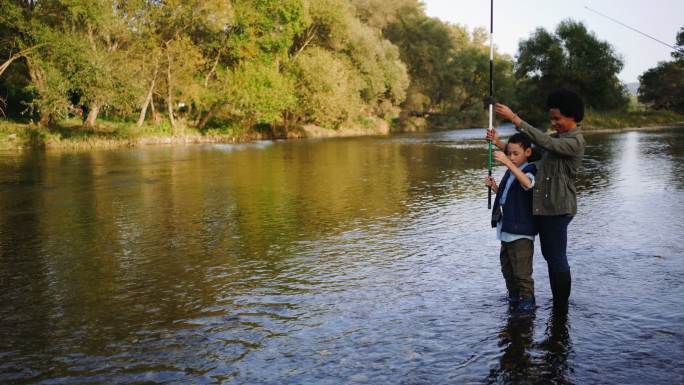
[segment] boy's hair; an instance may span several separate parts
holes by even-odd
[[[508,144],[513,143],[519,144],[523,149],[524,150],[531,148],[532,144],[530,138],[526,135],[522,133],[516,133],[510,137],[508,141]]]
[[[577,123],[581,122],[584,116],[584,104],[579,95],[566,89],[560,89],[553,92],[548,96],[547,103],[547,109],[557,108],[565,116],[574,118]]]

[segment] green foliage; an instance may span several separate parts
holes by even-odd
[[[681,27],[676,37],[676,45],[678,49],[672,52],[671,55],[675,60],[680,61],[684,60],[684,27]]]
[[[297,79],[297,90],[298,102],[296,113],[301,119],[308,123],[313,123],[324,127],[335,128],[360,114],[362,102],[360,96],[360,92],[363,86],[363,82],[353,69],[352,65],[339,56],[320,48],[312,48],[305,51],[298,57],[292,70]]]
[[[669,110],[684,113],[684,54],[680,51],[672,51],[673,62],[661,62],[654,68],[649,69],[639,77],[640,84],[638,98],[639,102],[646,104],[657,110]],[[684,49],[684,27],[682,27],[675,38],[679,49]]]
[[[249,126],[257,124],[273,124],[280,120],[283,111],[293,108],[296,102],[293,79],[280,71],[276,65],[254,61],[249,61],[227,74],[225,78],[229,94],[227,101],[233,115]]]
[[[359,23],[352,30],[347,50],[350,59],[362,80],[361,96],[365,103],[374,106],[381,103],[385,99],[395,105],[400,104],[404,100],[409,81],[406,66],[400,61],[398,48],[382,37],[379,32]]]
[[[295,37],[303,31],[306,25],[304,4],[302,0],[262,0],[258,1],[244,0],[233,0],[235,18],[234,23],[231,27],[232,32],[229,41],[229,47],[232,58],[236,61],[257,59],[263,61],[284,59]]]
[[[640,84],[639,91],[638,100],[643,103],[650,105],[655,109],[665,109],[684,113],[684,61],[680,60],[681,61],[661,62],[658,66],[647,71],[639,77]]]
[[[51,63],[37,59],[30,61],[34,80],[26,89],[35,95],[30,103],[28,103],[28,114],[33,115],[38,112],[41,117],[41,123],[46,124],[52,124],[57,120],[65,118],[67,115],[71,104],[69,100],[69,84],[68,80],[59,69]]]
[[[486,29],[476,29],[470,33],[462,26],[446,24],[436,19],[429,18],[420,13],[410,13],[399,16],[398,22],[390,24],[385,32],[389,39],[400,47],[402,60],[407,64],[411,81],[403,107],[410,114],[419,115],[429,113],[431,125],[443,128],[448,128],[486,124],[486,114],[482,108],[482,99],[488,94],[489,82],[489,49]],[[514,96],[513,63],[511,57],[495,54],[494,76],[495,94],[498,99],[510,102]]]
[[[314,38],[313,44],[334,51],[338,51],[345,47],[352,29],[354,21],[353,9],[347,0],[309,0],[307,11],[310,22],[307,27],[298,40],[297,45],[299,50],[303,49]]]
[[[429,104],[437,105],[445,101],[444,87],[451,83],[450,79],[452,75],[447,69],[450,57],[455,48],[450,36],[450,30],[448,26],[436,19],[427,17],[421,14],[409,14],[401,17],[399,21],[388,26],[385,33],[389,40],[399,46],[402,60],[407,66],[411,80],[410,92],[426,96]]]
[[[647,109],[649,110],[643,110],[627,111],[623,110],[611,111],[600,111],[588,110],[582,124],[583,130],[608,129],[633,128],[655,126],[666,126],[674,124],[681,125],[684,121],[684,114],[679,113],[672,111]]]
[[[0,90],[4,90],[0,96],[0,117],[4,117],[16,120],[26,120],[30,118],[26,113],[26,102],[30,100],[32,95],[29,89],[30,83],[30,79],[25,75],[27,72],[25,61],[20,61],[9,67],[0,78]]]
[[[553,34],[542,28],[537,29],[530,38],[520,43],[515,71],[518,82],[518,97],[520,101],[520,111],[532,121],[541,122],[545,113],[545,100],[548,93],[558,88],[566,88],[578,92],[583,98],[587,106],[599,110],[625,108],[629,102],[626,93],[617,76],[623,65],[622,60],[614,51],[611,45],[606,42],[598,40],[594,34],[588,31],[583,23],[567,20],[560,23]]]
[[[162,77],[166,82],[166,87],[169,88],[174,99],[186,103],[193,102],[197,102],[200,97],[201,79],[196,75],[205,64],[205,59],[200,49],[193,43],[189,37],[185,36],[171,40],[165,45],[165,65],[169,70],[172,78]]]
[[[415,14],[424,14],[424,4],[418,0],[396,0],[392,1],[380,0],[351,0],[351,4],[355,7],[357,17],[364,23],[377,30],[384,30],[390,24],[398,22],[400,15]]]

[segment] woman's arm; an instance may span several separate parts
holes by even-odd
[[[561,138],[553,138],[540,130],[525,122],[507,106],[502,104],[497,103],[495,106],[495,112],[500,116],[514,123],[519,131],[527,135],[538,146],[555,153],[566,156],[576,156],[580,155],[584,146],[580,139],[575,137]]]
[[[579,156],[584,146],[580,139],[576,137],[556,138],[549,136],[526,122],[522,121],[519,127],[519,131],[527,135],[538,146],[555,153],[566,156]]]
[[[503,118],[508,120],[512,122],[518,129],[522,121],[520,117],[516,114],[507,106],[503,104],[496,103],[494,109],[497,114]]]

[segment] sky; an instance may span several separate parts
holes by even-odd
[[[552,33],[561,21],[569,18],[583,22],[587,29],[595,34],[598,39],[610,43],[618,54],[622,56],[624,66],[618,77],[625,83],[637,82],[640,75],[660,62],[673,60],[670,55],[671,49],[585,8],[588,7],[671,45],[675,45],[676,34],[684,24],[684,0],[509,0],[494,0],[494,44],[498,52],[507,53],[515,57],[519,41],[528,39],[537,27],[542,27]],[[426,13],[441,20],[466,26],[471,32],[474,27],[486,27],[489,31],[490,17],[490,0],[423,0],[426,6]]]

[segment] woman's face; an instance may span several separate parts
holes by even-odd
[[[552,127],[558,132],[565,132],[570,130],[576,128],[576,123],[574,118],[565,116],[561,113],[559,109],[555,108],[551,108],[549,111],[549,116],[551,123]]]

